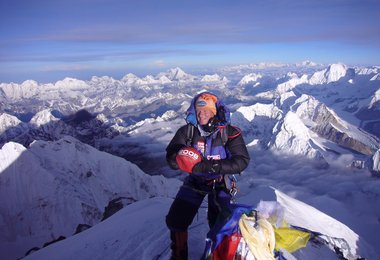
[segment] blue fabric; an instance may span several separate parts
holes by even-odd
[[[206,148],[205,152],[204,149],[200,148],[198,143],[193,143],[193,147],[199,151],[205,159],[210,160],[220,160],[228,158],[227,155],[230,155],[224,146],[223,146],[221,142],[220,145],[213,145],[213,141],[218,135],[221,129],[217,129],[212,135],[205,137],[205,142],[204,147]],[[218,173],[217,174],[207,173],[193,173],[192,175],[202,178],[205,180],[211,180],[220,178],[222,175]]]
[[[281,251],[279,251],[277,256],[276,259],[279,260],[287,260]]]
[[[212,146],[212,148],[203,156],[208,160],[213,160],[211,159],[218,160],[225,159],[227,154],[226,149],[222,146]],[[205,172],[207,173],[192,173],[191,176],[195,176],[195,177],[203,179],[204,181],[208,181],[221,178],[224,175],[222,175],[218,173],[209,173]],[[219,159],[212,158],[214,157],[212,156],[217,156]],[[194,146],[195,148],[197,147],[195,146]]]
[[[230,216],[226,222],[218,223],[208,232],[207,237],[213,242],[207,244],[211,245],[211,249],[206,248],[205,252],[209,251],[213,252],[215,249],[222,241],[225,236],[230,236],[234,233],[238,232],[238,223],[242,214],[248,214],[254,210],[254,208],[249,206],[238,204],[230,204],[230,206],[229,210],[231,211],[231,215]]]

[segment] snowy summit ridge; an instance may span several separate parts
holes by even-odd
[[[174,197],[175,189],[180,184],[174,179],[166,179],[161,176],[150,177],[144,173],[135,165],[125,160],[97,150],[71,137],[66,137],[56,142],[35,141],[28,149],[16,143],[7,143],[0,151],[0,193],[2,200],[0,211],[2,215],[0,252],[9,252],[9,257],[22,257],[15,252],[24,253],[32,247],[41,247],[53,237],[65,236],[72,236],[79,225],[93,226],[100,222],[105,215],[105,209],[110,201],[117,199],[123,201],[128,204],[140,200],[152,197]],[[18,194],[14,198],[13,194]]]

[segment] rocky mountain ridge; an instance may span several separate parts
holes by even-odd
[[[249,142],[256,140],[264,148],[298,154],[328,162],[343,154],[352,154],[354,160],[367,161],[379,148],[380,133],[377,127],[380,121],[376,116],[380,112],[378,108],[379,90],[380,83],[375,77],[379,72],[379,67],[361,68],[351,68],[343,64],[333,64],[323,67],[310,62],[296,65],[297,70],[280,73],[284,68],[288,70],[294,68],[289,66],[247,66],[242,72],[242,67],[220,70],[218,74],[196,76],[188,74],[179,68],[175,68],[157,75],[141,78],[129,73],[119,81],[109,77],[94,77],[89,81],[67,78],[59,82],[40,85],[34,81],[27,81],[21,84],[0,84],[0,90],[6,98],[1,116],[4,128],[0,133],[0,142],[15,141],[27,146],[35,139],[50,140],[57,140],[66,135],[70,135],[97,148],[140,163],[142,167],[146,158],[158,157],[153,154],[161,154],[170,138],[167,133],[174,133],[180,124],[192,96],[201,91],[212,91],[221,97],[232,110],[232,123],[241,126]],[[148,140],[157,146],[153,153],[143,140]],[[177,111],[172,117],[161,120],[167,111]],[[87,118],[77,121],[78,112],[88,113]],[[168,170],[160,160],[157,164],[164,166],[157,172],[161,173]],[[151,173],[158,169],[143,169]],[[277,77],[273,76],[277,68]],[[166,140],[160,137],[167,136]]]

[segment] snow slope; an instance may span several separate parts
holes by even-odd
[[[103,259],[107,258],[118,259],[168,259],[170,255],[169,244],[169,232],[162,224],[171,202],[169,199],[158,197],[137,202],[123,209],[108,219],[92,228],[72,237],[47,247],[30,255],[24,259],[70,259],[74,258],[83,259]],[[342,239],[348,242],[350,249],[345,251],[347,259],[356,259],[360,250],[358,244],[359,236],[345,225],[312,207],[300,201],[290,197],[275,189],[277,200],[286,212],[284,217],[290,224],[320,232],[326,235]],[[201,208],[201,212],[190,228],[189,251],[189,259],[199,259],[203,251],[205,233],[207,229],[205,223],[199,220],[199,216],[205,218],[205,210]],[[323,247],[310,249],[310,242],[308,248],[302,249],[293,254],[300,259],[338,259],[337,255]],[[261,201],[259,207],[265,210],[265,205],[269,205],[275,201]],[[371,249],[367,249],[366,256],[375,257]]]
[[[66,137],[56,142],[35,141],[28,149],[19,144],[10,142],[4,145],[0,151],[0,227],[2,231],[0,235],[0,255],[9,259],[23,256],[31,247],[40,247],[45,243],[58,238],[60,236],[68,237],[74,233],[79,224],[92,226],[98,223],[104,216],[106,206],[113,200],[120,199],[126,204],[151,197],[162,196],[173,197],[180,182],[174,179],[166,179],[161,176],[150,177],[144,173],[135,165],[123,159],[97,150],[71,137]]]
[[[237,202],[253,206],[257,205],[262,201],[276,201],[276,196],[270,185],[284,192],[287,196],[277,193],[278,201],[288,208],[286,215],[290,223],[316,231],[322,231],[326,234],[339,238],[345,238],[349,243],[353,253],[374,260],[379,258],[380,252],[376,242],[380,239],[380,227],[379,223],[380,209],[380,194],[379,190],[380,180],[371,178],[369,172],[347,168],[338,162],[329,168],[315,168],[313,164],[303,157],[279,156],[252,146],[249,150],[253,161],[245,172],[238,179],[239,191]],[[167,259],[169,252],[169,235],[165,225],[165,218],[172,199],[157,195],[153,198],[145,198],[129,205],[108,219],[81,233],[51,245],[41,250],[31,254],[29,259],[49,259],[53,256],[59,259],[69,259],[73,258],[86,259],[102,259],[106,258],[121,259]],[[190,228],[190,259],[199,259],[203,251],[204,245],[204,239],[207,232],[206,205],[203,205]],[[335,254],[330,252],[308,247],[293,254],[299,259],[337,259]],[[171,186],[174,193],[178,187]]]

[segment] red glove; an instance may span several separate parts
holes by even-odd
[[[178,165],[181,170],[188,173],[192,173],[192,170],[194,166],[202,160],[201,155],[195,148],[191,147],[185,147],[181,149],[177,153],[176,157],[176,161]]]

